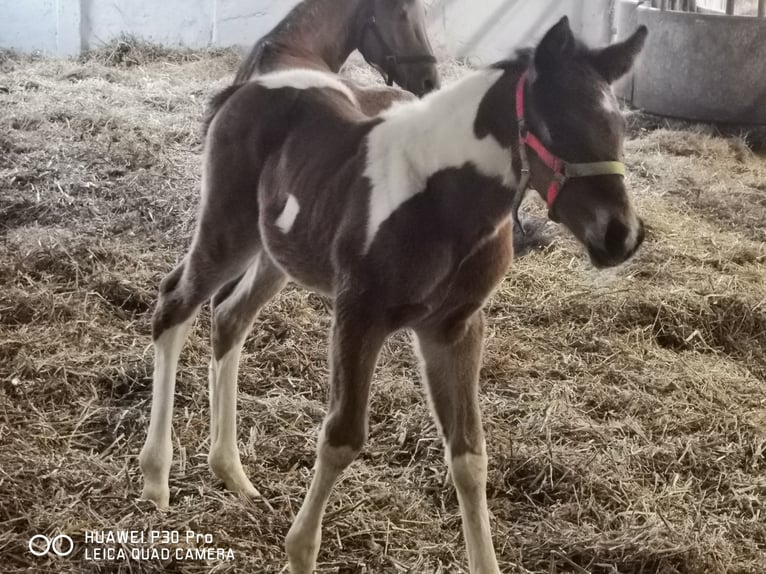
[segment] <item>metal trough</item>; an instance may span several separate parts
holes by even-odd
[[[686,2],[696,11],[686,12],[667,9],[673,2],[663,2],[659,9],[632,0],[617,0],[615,18],[617,39],[626,37],[641,23],[650,29],[647,44],[631,78],[618,86],[618,93],[637,107],[656,114],[693,120],[742,124],[766,124],[766,18],[729,15],[698,7],[696,2]],[[726,12],[733,12],[734,2],[727,0]],[[763,15],[766,0],[760,0],[758,12]]]

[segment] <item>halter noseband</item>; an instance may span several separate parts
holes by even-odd
[[[369,32],[373,33],[383,52],[384,64],[378,64],[382,69],[384,78],[388,86],[393,86],[393,78],[396,71],[396,66],[406,64],[414,64],[425,63],[436,64],[437,60],[433,55],[429,54],[414,55],[410,56],[398,55],[394,52],[384,38],[377,22],[375,11],[375,0],[371,1],[372,9],[369,17],[363,25],[358,45],[366,62],[375,68],[377,66],[368,59],[361,49]]]
[[[581,163],[566,162],[554,154],[529,130],[524,113],[524,90],[528,73],[525,71],[519,79],[516,90],[516,111],[519,133],[519,154],[521,162],[521,180],[512,207],[512,214],[514,223],[524,234],[524,229],[520,222],[518,212],[528,186],[531,174],[527,153],[527,147],[531,148],[540,159],[554,174],[545,196],[550,213],[561,190],[568,179],[601,175],[625,175],[625,167],[622,162],[614,161],[605,161]]]

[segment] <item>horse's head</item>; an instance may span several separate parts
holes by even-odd
[[[575,39],[565,17],[550,29],[535,50],[531,64],[517,87],[517,115],[525,119],[520,128],[521,145],[528,161],[530,184],[548,201],[550,218],[564,224],[587,249],[593,263],[599,267],[617,266],[633,255],[644,239],[644,225],[636,213],[626,190],[622,160],[625,122],[610,85],[629,72],[645,41],[647,30],[642,25],[628,40],[597,50],[589,49]]]
[[[389,84],[395,83],[419,96],[423,95],[439,87],[440,82],[436,66],[436,61],[427,35],[425,21],[425,11],[422,0],[366,0],[362,2],[363,17],[361,31],[357,47],[368,62],[382,73]]]

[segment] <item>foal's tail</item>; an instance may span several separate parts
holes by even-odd
[[[203,142],[206,138],[211,124],[217,114],[229,98],[245,84],[242,83],[238,83],[228,86],[213,96],[209,101],[202,120],[202,134]]]

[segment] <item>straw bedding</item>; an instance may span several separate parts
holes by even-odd
[[[266,308],[246,346],[241,368],[239,436],[245,469],[265,498],[245,502],[226,492],[208,470],[207,317],[203,311],[182,356],[177,388],[170,511],[160,512],[137,498],[142,484],[136,461],[149,422],[152,359],[148,324],[158,282],[182,255],[193,230],[200,166],[199,119],[209,96],[232,77],[238,57],[230,52],[170,52],[126,40],[73,62],[0,55],[0,481],[0,553],[3,572],[284,572],[283,539],[308,485],[327,392],[327,301],[290,287]],[[627,148],[628,182],[648,227],[648,239],[637,258],[617,271],[595,272],[571,237],[551,224],[541,226],[548,244],[517,259],[487,308],[488,327],[481,393],[490,460],[488,494],[495,542],[503,572],[742,574],[766,572],[766,226],[766,162],[759,134],[669,122],[632,113]],[[369,445],[337,486],[326,513],[320,573],[466,572],[457,501],[443,464],[443,450],[424,403],[406,333],[398,334],[384,348],[373,388]],[[84,561],[84,531],[176,529],[211,533],[218,546],[234,549],[235,561]],[[30,535],[71,534],[78,549],[68,558],[37,558],[25,550]],[[366,82],[379,81],[369,70],[353,68],[347,72]],[[449,62],[442,71],[449,80],[465,68]],[[539,221],[545,212],[532,206],[526,215]]]

